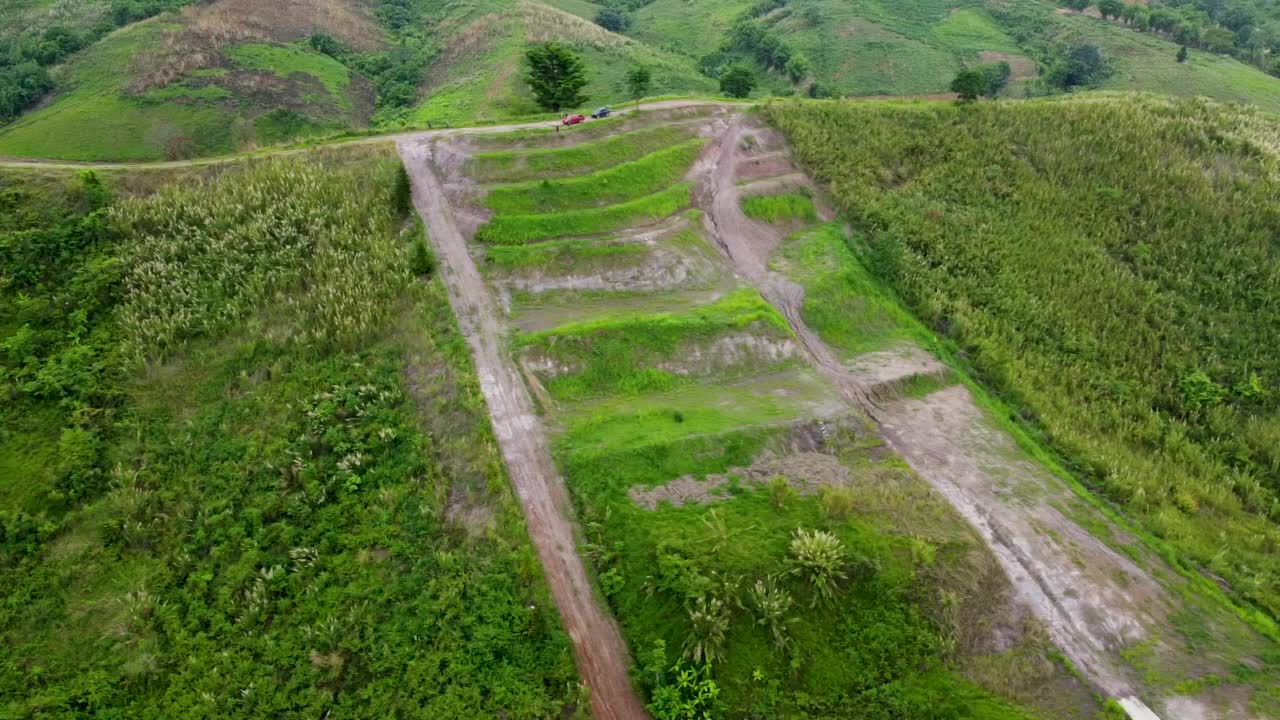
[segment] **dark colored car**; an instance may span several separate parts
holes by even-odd
[[[586,118],[580,114],[572,114],[565,117],[562,121],[562,125],[574,125],[585,121]]]
[[[604,118],[609,116],[611,112],[609,106],[604,106],[595,110],[590,116],[594,119]]]

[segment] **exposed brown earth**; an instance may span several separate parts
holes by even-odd
[[[631,661],[618,628],[596,597],[576,549],[576,529],[563,482],[553,466],[544,432],[524,384],[503,345],[505,329],[498,310],[468,252],[464,238],[452,220],[452,212],[433,168],[430,147],[420,139],[402,139],[397,146],[413,182],[413,202],[424,222],[441,263],[441,271],[461,329],[471,347],[479,380],[510,479],[524,512],[527,527],[574,650],[578,672],[590,692],[592,715],[599,720],[639,720],[648,716],[626,673]]]

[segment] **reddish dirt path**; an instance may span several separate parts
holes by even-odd
[[[404,138],[396,146],[413,182],[413,200],[441,262],[442,273],[460,328],[472,349],[476,370],[510,479],[522,506],[528,528],[564,626],[571,639],[580,676],[590,692],[592,716],[596,720],[642,720],[648,716],[628,677],[629,655],[619,629],[595,597],[575,545],[576,529],[563,482],[553,465],[543,428],[536,414],[524,383],[504,346],[505,325],[495,303],[474,264],[432,164],[432,148],[421,138]]]

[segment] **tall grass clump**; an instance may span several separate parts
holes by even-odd
[[[812,223],[819,218],[812,199],[808,195],[799,193],[782,193],[770,195],[759,195],[742,198],[742,211],[749,217],[772,223],[791,220],[799,220]]]
[[[125,289],[119,315],[129,354],[138,359],[165,356],[187,339],[224,330],[270,303],[298,341],[348,344],[388,320],[391,301],[409,281],[409,267],[399,238],[394,193],[397,163],[379,162],[360,168],[327,168],[304,159],[272,160],[198,184],[170,186],[151,197],[123,203],[112,210],[111,222],[128,241],[124,247]]]
[[[519,215],[499,215],[480,228],[476,236],[480,242],[491,244],[520,244],[552,238],[608,232],[636,225],[654,223],[675,213],[691,203],[691,184],[684,183],[631,201],[603,207],[554,213]]]
[[[565,179],[532,181],[491,187],[483,204],[499,215],[541,213],[572,210],[627,201],[659,191],[679,181],[706,143],[700,139],[693,139],[655,152],[634,161],[624,163],[596,172]]]
[[[540,148],[524,150],[507,150],[477,153],[467,164],[467,174],[479,182],[514,182],[593,172],[610,168],[622,163],[632,161],[654,152],[689,139],[697,134],[697,127],[692,125],[675,126],[664,125],[619,134],[605,139],[559,148]]]
[[[788,134],[801,159],[830,190],[856,229],[849,248],[925,321],[961,348],[978,376],[1007,400],[1095,488],[1120,505],[1181,556],[1223,578],[1235,594],[1280,617],[1280,367],[1275,355],[1280,339],[1280,121],[1261,113],[1205,101],[1119,96],[969,107],[833,103],[772,105],[766,115]]]

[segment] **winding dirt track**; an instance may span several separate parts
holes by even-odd
[[[1093,683],[1118,701],[1133,720],[1160,720],[1137,696],[1137,687],[1113,658],[1111,650],[1124,642],[1141,638],[1163,609],[1164,589],[1146,573],[1045,503],[1033,507],[1009,497],[989,450],[1012,445],[1010,439],[989,428],[963,385],[933,395],[929,402],[880,399],[869,376],[852,373],[802,319],[804,288],[769,268],[768,258],[782,237],[776,229],[748,218],[742,211],[735,176],[743,130],[741,115],[730,117],[718,140],[692,170],[709,233],[733,265],[789,322],[814,366],[831,381],[849,403],[875,419],[887,444],[976,528],[1012,582],[1017,595],[1047,627],[1054,642]],[[1024,462],[1005,469],[1043,493],[1069,497],[1071,493],[1042,469]],[[1077,569],[1068,550],[1051,541],[1036,526],[1037,521],[1069,538],[1072,546],[1086,553],[1091,573]],[[1116,577],[1126,578],[1122,587]]]
[[[627,672],[630,662],[626,646],[618,628],[595,597],[576,549],[574,521],[563,482],[553,465],[544,432],[519,373],[503,345],[505,326],[495,303],[474,264],[432,164],[432,148],[421,135],[399,139],[397,149],[412,180],[414,202],[439,257],[447,290],[461,329],[471,347],[479,379],[509,476],[523,509],[529,533],[538,554],[564,626],[571,639],[580,676],[590,692],[592,715],[595,720],[641,720],[648,717],[641,701],[630,684]]]

